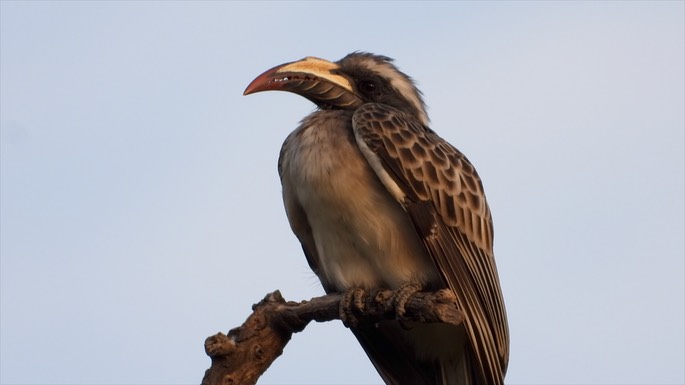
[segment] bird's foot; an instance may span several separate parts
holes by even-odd
[[[365,306],[364,301],[365,290],[362,288],[354,288],[345,292],[340,302],[339,312],[340,318],[346,327],[355,327],[359,325],[358,315],[363,315]]]
[[[417,283],[411,283],[405,284],[395,291],[395,296],[394,301],[396,316],[398,320],[404,319],[406,314],[406,306],[407,302],[411,296],[422,289],[422,286]]]

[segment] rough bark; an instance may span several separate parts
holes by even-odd
[[[457,307],[454,294],[446,289],[435,292],[415,292],[408,295],[402,291],[381,290],[368,293],[360,293],[354,298],[346,297],[341,294],[332,294],[300,302],[286,302],[279,291],[272,292],[252,307],[253,312],[241,326],[233,329],[226,334],[221,333],[208,337],[205,342],[205,351],[211,359],[211,366],[205,373],[201,385],[254,385],[275,359],[281,355],[292,334],[303,330],[310,321],[322,322],[345,318],[346,323],[373,323],[383,320],[399,319],[403,321],[430,322],[442,322],[457,325],[463,321],[464,315]],[[350,300],[355,301],[350,308]]]

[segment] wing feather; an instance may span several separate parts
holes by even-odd
[[[353,116],[354,133],[362,152],[391,193],[399,188],[404,194],[393,194],[404,207],[443,277],[445,285],[454,291],[459,305],[467,314],[465,325],[470,343],[473,373],[480,383],[491,385],[502,384],[508,361],[508,330],[505,310],[494,258],[492,219],[480,179],[472,165],[462,153],[412,117],[387,105],[370,103],[360,107]]]

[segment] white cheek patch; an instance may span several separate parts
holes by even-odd
[[[410,79],[396,69],[392,64],[386,63],[378,63],[370,60],[367,66],[373,70],[382,77],[389,80],[392,87],[405,99],[415,106],[419,114],[418,118],[424,126],[429,126],[429,121],[424,104],[419,95],[421,94]]]
[[[428,117],[425,111],[425,108],[422,101],[418,98],[418,91],[413,84],[409,83],[410,82],[405,79],[392,78],[391,82],[391,86],[395,88],[406,100],[409,100],[412,105],[416,106],[419,113],[418,117],[421,123],[425,126],[429,125]]]

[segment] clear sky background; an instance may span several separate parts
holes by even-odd
[[[323,294],[289,228],[282,205],[276,163],[282,140],[314,106],[304,98],[281,92],[242,97],[243,90],[254,77],[274,65],[312,55],[334,60],[359,49],[395,57],[398,67],[415,78],[424,93],[435,130],[467,154],[482,176],[495,221],[495,250],[510,322],[512,345],[507,384],[681,384],[685,382],[684,256],[685,6],[683,1],[377,2],[318,2],[0,1],[1,210],[0,215],[0,383],[6,384],[198,384],[210,363],[202,348],[205,337],[241,325],[254,303],[276,288],[292,301]],[[377,384],[381,381],[350,332],[338,322],[312,325],[294,337],[260,384]]]

